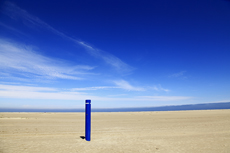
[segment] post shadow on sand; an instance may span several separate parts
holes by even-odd
[[[85,136],[80,136],[81,139],[85,139]]]

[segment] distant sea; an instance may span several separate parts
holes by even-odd
[[[92,108],[92,112],[132,112],[151,111],[173,111],[192,110],[204,110],[223,109],[230,109],[230,102],[226,102],[222,103],[213,103],[197,104],[179,105],[166,106],[154,107],[147,107],[129,108],[118,108],[96,109]],[[84,109],[26,109],[0,108],[0,112],[83,112],[86,110]]]

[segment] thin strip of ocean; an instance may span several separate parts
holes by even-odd
[[[100,109],[92,108],[92,112],[132,112],[151,111],[173,111],[192,110],[204,110],[223,109],[230,109],[230,102],[226,102],[222,103],[214,103],[196,104],[180,105],[168,106],[152,107],[148,107],[130,108],[106,108]],[[86,110],[84,109],[28,109],[10,108],[0,108],[0,112],[83,112]]]

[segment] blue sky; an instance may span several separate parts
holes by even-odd
[[[178,0],[174,1],[164,0],[158,1],[102,0],[52,1],[42,0],[38,1],[22,0],[2,0],[0,4],[0,107],[5,108],[84,108],[84,99],[92,99],[92,107],[98,108],[131,107],[142,107],[220,102],[230,102],[230,97],[230,10],[230,1],[224,0]]]

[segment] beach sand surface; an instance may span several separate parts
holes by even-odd
[[[0,153],[34,153],[38,152],[45,153],[128,153],[213,153],[230,153],[230,110],[198,110],[196,111],[173,111],[151,112],[123,112],[101,113],[92,113],[91,141],[86,141],[80,137],[85,135],[85,113],[0,113]]]

